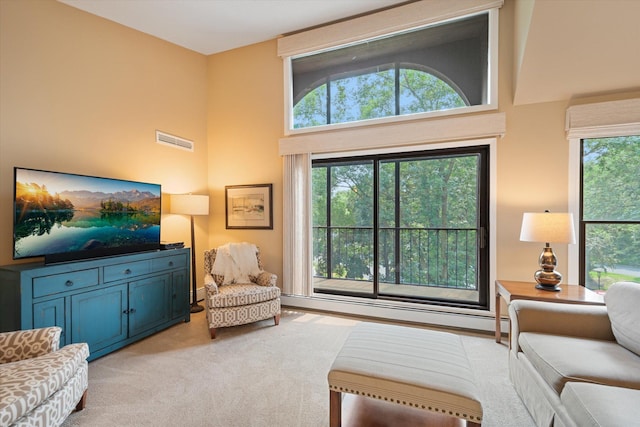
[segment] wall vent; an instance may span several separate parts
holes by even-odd
[[[193,151],[194,142],[189,140],[172,135],[156,130],[156,142],[164,145],[168,145],[177,148],[183,149],[189,151]]]

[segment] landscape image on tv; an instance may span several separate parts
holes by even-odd
[[[78,254],[77,258],[88,258],[95,254],[107,255],[131,252],[148,249],[157,249],[160,242],[161,185],[122,180],[19,168],[15,169],[14,259],[69,253]]]

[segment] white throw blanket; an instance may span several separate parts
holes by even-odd
[[[257,261],[257,246],[244,242],[242,243],[229,243],[221,246],[217,249],[216,258],[212,268],[211,274],[224,275],[224,280],[223,284],[240,283],[246,283],[250,282],[249,276],[257,276],[263,271],[259,269]]]

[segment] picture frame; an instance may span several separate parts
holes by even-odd
[[[272,184],[252,184],[248,185],[237,185],[225,186],[225,221],[226,229],[273,229],[272,188]]]

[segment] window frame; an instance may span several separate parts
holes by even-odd
[[[624,136],[640,135],[640,123],[637,118],[640,117],[640,97],[610,101],[580,104],[571,106],[566,110],[566,122],[565,127],[567,139],[569,143],[568,174],[568,211],[580,220],[576,233],[576,239],[579,244],[568,245],[568,264],[567,283],[575,283],[585,287],[585,283],[580,281],[581,257],[581,248],[583,244],[584,237],[581,224],[582,186],[581,174],[582,162],[582,139],[601,138]]]
[[[330,167],[362,162],[371,161],[374,169],[374,180],[373,201],[374,217],[372,225],[373,237],[373,259],[376,264],[379,254],[378,238],[380,229],[378,221],[378,201],[377,197],[379,181],[377,169],[381,163],[390,160],[406,161],[413,158],[422,160],[463,156],[468,155],[480,155],[477,172],[478,186],[478,218],[477,265],[480,271],[477,276],[478,282],[478,303],[466,302],[454,299],[420,298],[407,295],[393,295],[381,293],[379,289],[380,284],[378,274],[378,269],[374,268],[371,293],[365,293],[345,291],[313,289],[313,293],[318,295],[327,294],[345,297],[350,297],[381,301],[398,301],[417,304],[424,304],[480,310],[490,310],[492,283],[492,260],[491,255],[494,250],[492,245],[490,221],[492,205],[492,188],[491,158],[492,148],[491,144],[466,144],[462,143],[439,148],[429,147],[422,150],[417,150],[377,153],[368,153],[364,155],[347,156],[345,155],[312,157],[312,163],[325,164]],[[327,248],[327,259],[330,260],[331,249]],[[329,198],[327,207],[329,210],[330,204]],[[327,223],[327,229],[333,226]],[[330,215],[326,217],[329,222]],[[395,209],[400,209],[396,204]]]
[[[439,4],[411,4],[381,12],[279,39],[278,54],[283,58],[284,76],[284,135],[289,136],[333,130],[348,129],[381,124],[394,124],[414,120],[452,117],[466,114],[498,110],[498,9],[503,4],[502,0],[494,1],[486,0],[484,4],[480,4],[473,8],[466,8],[452,11]],[[292,57],[304,54],[319,53],[323,51],[339,48],[348,44],[365,42],[370,39],[392,35],[397,33],[481,14],[488,13],[487,74],[487,104],[463,107],[450,110],[441,110],[397,116],[392,116],[342,123],[335,123],[295,129],[293,117],[293,106]],[[344,29],[344,24],[352,23],[356,30],[362,26],[367,27],[379,23],[382,27],[373,34],[371,32],[355,35],[349,35],[350,30]],[[406,21],[400,26],[385,21],[394,21],[392,11]],[[320,43],[307,41],[316,35],[324,40]],[[339,35],[328,36],[332,31]],[[323,41],[328,37],[332,41]],[[410,16],[417,13],[417,18]]]

